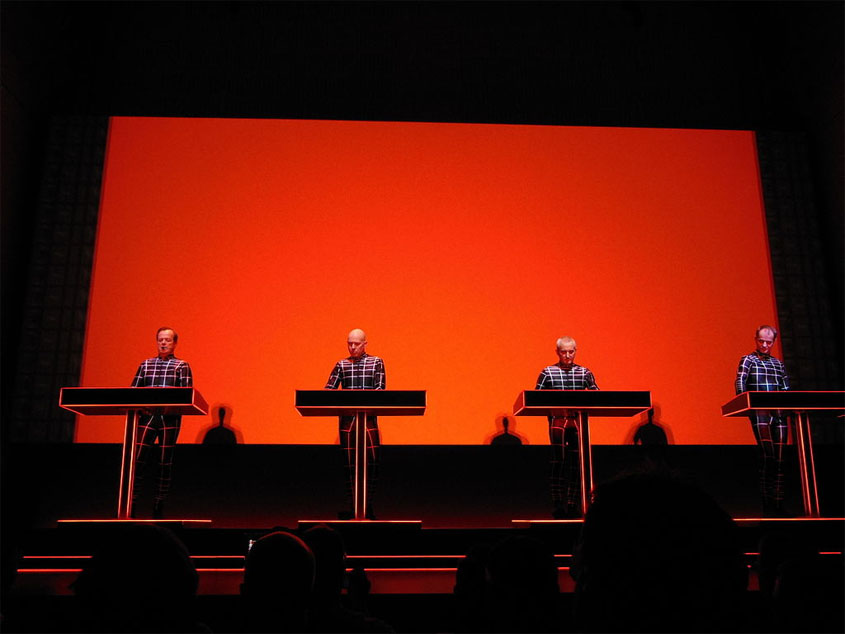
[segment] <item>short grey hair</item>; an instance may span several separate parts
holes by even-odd
[[[556,347],[559,349],[563,347],[564,345],[571,344],[577,349],[576,341],[573,338],[566,336],[559,338],[556,342]]]

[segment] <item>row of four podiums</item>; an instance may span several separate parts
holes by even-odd
[[[144,413],[195,415],[208,415],[208,404],[196,388],[172,387],[100,388],[65,387],[60,390],[59,406],[79,415],[126,415],[118,496],[117,521],[131,518],[135,468],[135,448],[139,417]],[[353,491],[354,521],[365,521],[367,502],[366,416],[422,416],[426,408],[426,390],[297,390],[295,407],[302,416],[354,416],[355,454],[355,474]],[[577,419],[581,455],[580,468],[582,507],[585,511],[589,506],[592,487],[592,468],[589,417],[631,417],[646,411],[651,407],[650,391],[527,390],[520,393],[513,407],[513,416],[569,416]],[[804,513],[808,517],[819,517],[819,504],[813,456],[809,412],[833,412],[841,414],[845,409],[845,391],[801,391],[765,392],[749,391],[736,396],[721,407],[724,417],[746,417],[756,411],[779,411],[790,415],[793,436],[797,449]]]

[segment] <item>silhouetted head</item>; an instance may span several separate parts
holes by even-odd
[[[249,551],[245,560],[244,579],[241,590],[243,595],[257,598],[280,599],[284,597],[306,599],[313,589],[315,569],[314,557],[310,549],[301,539],[290,533],[282,531],[277,531],[264,536],[257,540]]]
[[[78,577],[71,585],[71,589],[94,618],[104,624],[128,631],[142,623],[148,627],[157,622],[169,622],[182,618],[191,612],[198,585],[198,575],[184,544],[167,528],[147,524],[108,527],[103,533],[90,559]]]
[[[315,571],[314,596],[326,598],[340,597],[342,589],[346,566],[346,553],[343,539],[340,533],[326,525],[321,524],[310,528],[302,534],[302,538],[312,551],[315,561]]]
[[[277,531],[264,536],[255,542],[246,557],[243,582],[241,588],[247,619],[249,623],[247,631],[278,632],[303,631],[306,625],[308,608],[310,603],[315,573],[314,557],[308,546],[299,538],[285,531]]]
[[[574,554],[571,573],[577,584],[576,595],[579,626],[589,631],[721,631],[737,626],[733,621],[747,586],[747,573],[733,520],[712,498],[697,487],[666,472],[654,470],[626,475],[597,486],[593,502],[586,514],[579,543]]]

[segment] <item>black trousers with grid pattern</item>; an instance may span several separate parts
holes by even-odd
[[[549,481],[552,503],[557,508],[566,505],[573,505],[580,508],[580,457],[579,434],[576,419],[571,417],[549,418],[549,429],[551,456]]]
[[[138,498],[145,475],[145,468],[149,460],[154,457],[158,463],[157,484],[154,500],[158,503],[164,501],[167,497],[171,486],[173,457],[176,444],[181,426],[181,415],[156,415],[141,416],[138,425],[138,434],[136,443],[135,464],[135,479],[133,493],[133,502]]]
[[[776,412],[760,411],[749,417],[759,452],[759,474],[761,494],[764,506],[780,506],[784,498],[784,452],[788,439],[788,420],[784,417],[778,416]]]

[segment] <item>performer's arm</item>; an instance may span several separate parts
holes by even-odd
[[[192,371],[188,363],[184,362],[177,368],[176,379],[177,386],[182,387],[192,387],[193,385]]]
[[[329,377],[324,389],[336,389],[340,386],[341,372],[340,363],[337,363]]]
[[[750,364],[748,356],[744,356],[740,361],[737,371],[735,386],[736,394],[740,394],[746,391],[747,380],[750,369]]]
[[[546,382],[549,377],[545,371],[542,371],[538,377],[535,388],[535,390],[541,390],[546,389]]]
[[[587,384],[586,389],[591,390],[598,390],[601,389],[597,386],[595,378],[591,371],[587,370],[585,379]]]
[[[386,389],[386,376],[384,364],[381,358],[376,365],[374,379],[374,389],[378,390],[382,390]]]
[[[781,368],[782,370],[780,379],[779,383],[780,383],[779,389],[783,391],[788,391],[790,388],[790,383],[788,375],[786,372],[785,367],[781,363]]]
[[[145,372],[144,371],[145,364],[143,361],[139,366],[133,379],[130,387],[143,387],[144,385]]]

